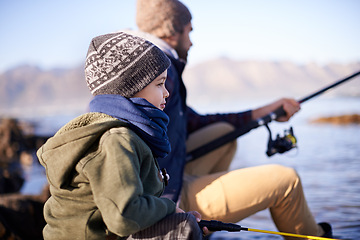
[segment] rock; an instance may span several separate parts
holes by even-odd
[[[23,240],[27,239],[38,240],[43,240],[42,231],[46,223],[44,219],[43,212],[43,208],[45,201],[49,198],[50,194],[47,186],[40,195],[24,195],[15,193],[13,194],[4,194],[0,195],[0,239],[8,239]]]
[[[38,195],[25,195],[18,193],[24,183],[23,170],[26,167],[32,166],[34,159],[32,154],[42,143],[46,141],[46,137],[39,137],[26,134],[26,129],[20,124],[18,120],[9,118],[10,119],[2,119],[0,123],[0,239],[9,240],[23,240],[28,239],[35,240],[39,240],[43,239],[42,235],[42,231],[46,223],[43,214],[43,205],[50,195],[48,187],[43,190],[42,194]]]
[[[344,115],[327,117],[322,117],[309,121],[312,123],[320,123],[340,125],[359,124],[360,124],[360,115],[358,114],[352,114],[348,115]]]
[[[16,119],[10,118],[5,118],[0,120],[0,194],[15,193],[19,191],[24,183],[23,172],[24,167],[32,166],[34,160],[33,157],[33,153],[46,141],[48,137],[37,136],[31,135],[31,126],[27,123],[23,123]]]

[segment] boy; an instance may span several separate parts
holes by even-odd
[[[195,218],[199,221],[200,216],[197,212],[186,213],[177,208],[173,201],[161,197],[167,178],[166,174],[162,174],[155,158],[166,156],[170,151],[170,144],[166,132],[169,119],[163,111],[169,94],[165,86],[165,82],[170,61],[162,51],[146,40],[123,33],[113,33],[96,37],[92,40],[87,55],[85,66],[85,73],[87,84],[94,97],[90,104],[90,112],[80,116],[64,126],[38,150],[38,156],[41,163],[46,169],[51,195],[44,208],[44,213],[47,224],[43,231],[44,239],[100,239],[121,237],[125,238],[140,238],[151,235],[155,239],[200,239],[202,235]]]

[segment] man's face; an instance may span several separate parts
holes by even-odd
[[[192,43],[190,39],[190,32],[193,30],[191,22],[184,27],[184,31],[181,33],[177,33],[175,37],[176,37],[177,41],[176,47],[175,45],[174,48],[178,54],[180,58],[186,61],[187,61],[188,52],[190,48],[192,45]]]

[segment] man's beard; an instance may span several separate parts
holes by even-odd
[[[187,62],[188,52],[189,51],[185,50],[180,46],[179,46],[175,49],[180,59],[185,60],[183,61]]]

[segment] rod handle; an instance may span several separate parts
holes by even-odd
[[[286,116],[286,112],[284,110],[282,106],[280,107],[274,111],[267,115],[262,118],[257,119],[256,121],[258,126],[261,126],[267,124],[281,116]]]
[[[209,231],[223,231],[221,230],[232,232],[238,232],[244,229],[239,225],[231,223],[225,223],[220,221],[212,220],[208,221],[206,220],[202,220],[198,223],[201,230],[203,227],[207,227]]]
[[[276,118],[283,116],[286,116],[286,113],[284,109],[282,108],[284,107],[281,107],[277,109],[274,111],[274,113],[276,116]]]

